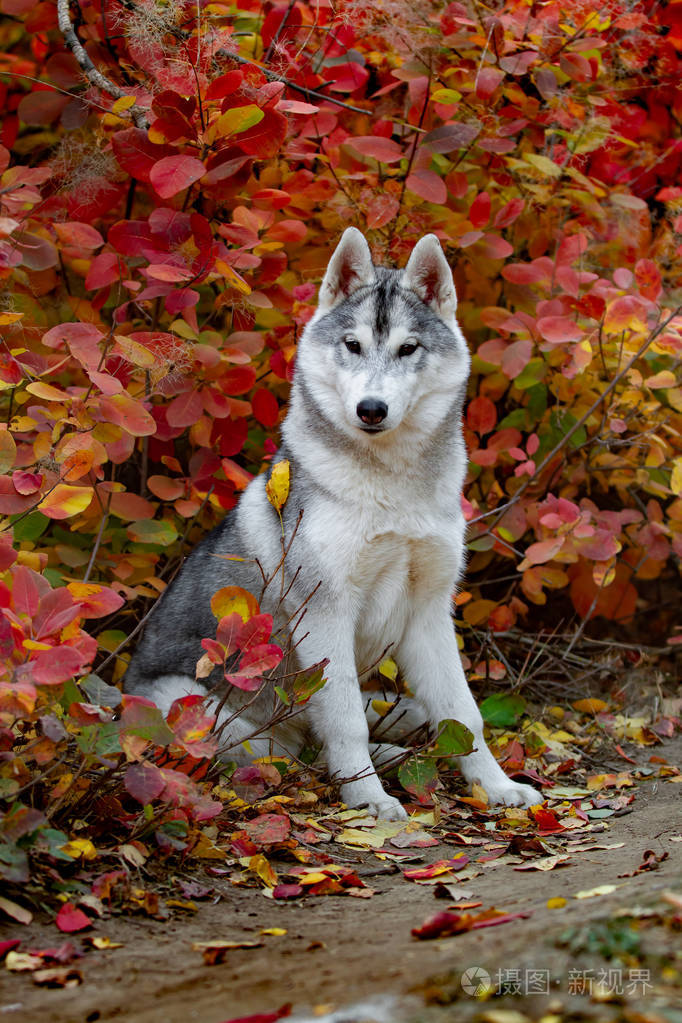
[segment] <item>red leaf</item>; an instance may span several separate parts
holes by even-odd
[[[291,829],[291,823],[288,817],[282,814],[266,813],[244,823],[244,828],[250,839],[259,846],[273,845],[286,841]]]
[[[170,426],[179,427],[186,427],[194,425],[199,419],[203,412],[203,401],[200,391],[193,389],[181,394],[174,398],[167,409],[167,420]]]
[[[584,332],[571,317],[558,315],[542,317],[537,320],[537,328],[543,339],[552,344],[561,344],[574,342],[582,338]]]
[[[286,117],[270,108],[265,108],[263,119],[257,124],[236,136],[234,140],[237,145],[244,153],[262,159],[267,159],[278,155],[285,138],[288,126]]]
[[[37,612],[41,596],[46,595],[50,589],[48,581],[37,573],[25,566],[19,565],[12,570],[12,597],[14,610],[19,614],[23,613],[32,618]]]
[[[280,885],[276,885],[272,890],[272,895],[274,899],[285,899],[294,898],[302,894],[304,890],[302,886],[297,884],[282,884]],[[228,1021],[228,1023],[238,1023],[238,1021]]]
[[[515,379],[522,371],[530,360],[532,353],[533,346],[531,341],[527,339],[522,339],[507,346],[502,354],[501,366],[504,373],[510,380]]]
[[[79,672],[84,658],[74,647],[60,646],[39,653],[35,660],[30,662],[34,682],[39,685],[58,685],[70,679]]]
[[[525,559],[532,565],[543,564],[552,560],[557,553],[561,550],[564,542],[564,537],[560,537],[541,541],[532,544],[525,550]]]
[[[95,228],[88,224],[76,222],[66,222],[62,223],[56,222],[53,227],[59,238],[64,244],[88,250],[93,250],[104,244],[102,236]]]
[[[22,470],[17,470],[12,473],[12,481],[16,490],[19,494],[26,495],[33,494],[39,491],[43,478],[42,474],[38,473],[34,473]]]
[[[64,628],[79,616],[79,608],[75,605],[68,590],[62,587],[49,592],[42,597],[38,611],[33,620],[33,633],[39,639],[43,639],[51,634],[59,631]]]
[[[276,398],[272,392],[264,388],[260,388],[254,394],[251,400],[253,413],[258,422],[266,428],[272,428],[277,424],[279,416],[279,405]]]
[[[194,157],[182,155],[166,156],[154,164],[149,173],[149,180],[161,198],[169,198],[189,187],[206,174],[206,169],[203,163]]]
[[[4,960],[8,952],[18,947],[21,943],[21,939],[12,939],[0,942],[0,961]]]
[[[440,205],[445,204],[447,197],[447,189],[444,181],[435,172],[428,169],[418,169],[409,174],[406,181],[406,187],[415,194],[426,201]]]
[[[61,932],[71,933],[83,930],[91,926],[91,921],[89,917],[70,903],[66,903],[60,908],[55,921],[57,926]]]
[[[126,789],[131,796],[143,805],[149,804],[160,796],[164,789],[166,784],[159,768],[154,764],[146,762],[139,762],[129,766],[125,773],[123,781]]]
[[[549,280],[551,275],[552,265],[551,260],[546,260],[546,264],[538,260],[530,264],[521,264],[523,263],[510,264],[504,267],[501,272],[503,277],[511,283],[522,285],[533,284]]]
[[[520,214],[523,210],[525,205],[524,199],[520,198],[514,198],[507,203],[503,208],[499,210],[494,219],[494,226],[498,228],[502,228],[510,225]]]
[[[368,228],[376,229],[382,227],[389,222],[396,216],[400,209],[400,203],[396,197],[386,194],[382,194],[373,197],[367,205],[366,212],[366,220]]]
[[[384,163],[394,163],[403,158],[404,154],[402,147],[396,141],[380,136],[360,136],[347,139],[347,145],[361,154],[375,159]]]
[[[253,616],[240,627],[238,635],[236,639],[237,646],[245,653],[252,648],[266,643],[272,634],[273,624],[273,619],[271,615],[262,613]]]
[[[486,226],[490,219],[491,205],[490,195],[486,190],[477,195],[470,208],[469,213],[469,220],[474,228],[480,228]]]
[[[478,396],[469,403],[466,416],[467,420],[467,424],[471,429],[480,434],[487,434],[493,430],[497,421],[497,412],[496,407],[490,399],[484,396]]]
[[[487,67],[480,70],[476,77],[475,84],[476,96],[480,99],[485,101],[490,99],[498,87],[505,77],[505,72],[499,69]]]
[[[244,77],[242,72],[237,70],[232,70],[212,81],[207,90],[205,96],[205,100],[218,100],[234,93],[241,86]]]
[[[480,124],[456,123],[443,125],[429,132],[422,140],[421,144],[436,153],[448,153],[456,149],[468,148],[481,131]]]
[[[133,436],[146,436],[153,435],[156,431],[156,422],[149,412],[145,409],[141,402],[135,399],[126,392],[110,396],[101,396],[99,403],[100,412],[103,420],[111,422],[120,426],[128,433]]]
[[[223,1021],[223,1023],[277,1023],[277,1021],[289,1015],[291,1006],[287,1005],[276,1011],[271,1013],[259,1013],[250,1015],[245,1017],[233,1018],[229,1020]],[[300,888],[300,886],[293,885],[285,886],[276,886],[282,888]],[[273,888],[273,895],[275,890]]]
[[[120,609],[125,602],[123,597],[112,589],[100,584],[74,582],[67,584],[67,588],[78,606],[81,617],[85,619],[96,619],[112,613]]]

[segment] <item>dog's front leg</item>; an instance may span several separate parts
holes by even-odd
[[[305,624],[310,632],[298,643],[297,652],[301,664],[311,664],[328,657],[327,679],[323,688],[312,696],[308,705],[308,717],[315,735],[321,742],[331,778],[340,781],[342,799],[350,807],[367,805],[370,814],[388,820],[404,819],[408,816],[399,801],[385,792],[370,759],[368,728],[355,665],[353,635],[339,624],[345,619],[341,614],[333,619],[306,615]]]
[[[398,661],[417,700],[423,707],[429,723],[434,727],[443,719],[455,719],[466,725],[474,735],[474,752],[459,759],[458,764],[463,775],[469,783],[477,782],[486,790],[490,803],[512,806],[526,806],[541,803],[544,797],[531,786],[514,782],[506,776],[488,748],[483,735],[483,721],[465,678],[447,600],[424,609],[410,621],[397,652]]]

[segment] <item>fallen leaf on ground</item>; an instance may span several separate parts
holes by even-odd
[[[552,856],[542,857],[512,868],[517,871],[528,871],[532,870],[547,871],[563,866],[567,866],[571,865],[571,859],[569,855],[557,854]]]
[[[574,895],[574,898],[579,899],[585,899],[613,893],[612,892],[623,886],[614,884],[604,884],[589,890],[582,890]]]
[[[33,914],[26,908],[4,897],[0,896],[0,909],[7,915],[18,922],[24,924],[29,924],[33,918]]]
[[[660,854],[656,854],[653,850],[646,850],[643,855],[642,863],[633,871],[620,874],[617,877],[631,877],[647,871],[658,869],[661,863],[668,859],[669,853],[666,851]]]
[[[5,961],[6,969],[12,972],[24,972],[39,969],[45,964],[40,956],[13,951],[9,951],[6,956]]]
[[[465,913],[455,913],[448,911],[441,912],[431,917],[420,927],[411,929],[411,935],[421,940],[427,940],[442,937],[446,937],[480,928],[499,925],[516,919],[529,917],[529,912],[509,914],[499,911],[493,907],[478,914]]]
[[[264,942],[259,940],[251,941],[246,940],[240,941],[228,941],[214,940],[216,941],[196,942],[192,944],[192,950],[201,952],[205,962],[208,965],[215,965],[223,962],[228,952],[237,949],[242,949],[260,947],[264,946]]]
[[[105,936],[85,936],[83,939],[83,943],[95,949],[100,950],[114,949],[124,947],[124,944],[120,942],[116,942]]]
[[[70,903],[65,903],[60,909],[55,920],[57,926],[62,932],[71,933],[79,931],[90,927],[92,923],[89,917]]]
[[[35,971],[32,976],[33,983],[40,986],[44,986],[52,988],[69,988],[77,986],[81,984],[83,980],[80,970],[73,967],[55,967]]]

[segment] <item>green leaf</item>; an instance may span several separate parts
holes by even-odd
[[[130,538],[138,543],[158,545],[163,547],[170,546],[178,537],[178,532],[168,520],[141,520],[132,523],[127,529],[127,533]]]
[[[15,544],[26,541],[33,542],[37,540],[47,529],[50,524],[50,520],[40,512],[36,511],[30,513],[24,518],[17,516],[17,521],[13,523],[13,536]]]
[[[459,721],[452,719],[444,719],[438,726],[438,738],[429,751],[429,756],[446,757],[466,755],[472,751],[474,744],[474,736],[468,727]]]
[[[287,707],[291,705],[291,700],[289,696],[286,692],[281,686],[274,686],[274,690],[280,699]]]
[[[547,366],[543,358],[532,358],[520,374],[514,379],[513,383],[516,388],[524,390],[529,389],[537,385],[544,377]]]
[[[398,770],[398,779],[405,790],[421,799],[426,796],[434,790],[438,781],[438,770],[434,760],[416,755],[401,764]]]
[[[505,694],[493,694],[480,704],[480,711],[486,723],[495,727],[505,727],[514,726],[525,709],[525,699],[519,695]]]
[[[296,703],[304,703],[316,692],[323,687],[326,681],[324,677],[324,671],[329,661],[325,660],[319,666],[315,666],[310,672],[300,674],[295,678],[293,686]]]

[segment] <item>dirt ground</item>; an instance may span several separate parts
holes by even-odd
[[[680,785],[661,779],[639,783],[635,802],[621,815],[597,822],[581,839],[603,844],[624,843],[622,848],[572,852],[569,865],[547,871],[520,872],[504,861],[484,862],[480,876],[460,882],[468,899],[512,913],[529,912],[528,918],[443,939],[418,941],[410,930],[437,912],[457,905],[434,897],[434,887],[410,883],[370,853],[337,846],[332,851],[336,862],[350,863],[375,892],[371,898],[317,897],[294,903],[268,900],[261,892],[210,879],[221,897],[216,904],[203,903],[196,915],[164,922],[125,916],[98,921],[94,933],[122,942],[123,948],[89,952],[74,964],[83,976],[80,986],[55,990],[35,987],[29,974],[0,975],[0,1018],[16,1023],[77,1023],[124,1020],[134,1023],[222,1023],[235,1017],[272,1012],[290,1002],[293,1020],[315,1019],[340,1023],[442,1023],[473,1018],[499,1023],[519,1023],[531,1019],[620,1019],[640,1023],[673,1023],[682,1019],[680,941],[670,922],[676,911],[664,892],[682,894]],[[624,992],[579,993],[575,972],[585,966],[620,969]],[[507,978],[508,993],[483,1002],[462,990],[461,973],[471,967],[484,967],[495,981]],[[261,941],[262,946],[231,950],[222,964],[207,966],[191,943],[213,939]],[[63,939],[51,923],[4,929],[1,938],[22,937],[23,947],[57,945]],[[646,850],[669,856],[655,868],[631,877],[618,876],[636,870]],[[612,944],[632,941],[641,942],[640,954],[607,961]],[[428,862],[455,854],[462,847],[442,846],[417,851]],[[655,749],[673,765],[681,763],[682,742]],[[573,936],[573,949],[556,947],[556,936],[582,926],[583,938]],[[603,924],[621,910],[635,907],[641,917],[632,922]],[[610,893],[576,900],[576,893],[609,884],[618,886]],[[533,984],[548,991],[534,994],[528,987],[528,970],[540,971]],[[561,895],[567,900],[563,908],[548,909],[547,900]],[[286,935],[261,935],[262,928],[286,928]],[[634,982],[634,967],[650,971]],[[639,759],[645,764],[650,751],[643,750]],[[365,1002],[383,996],[389,1001]]]

